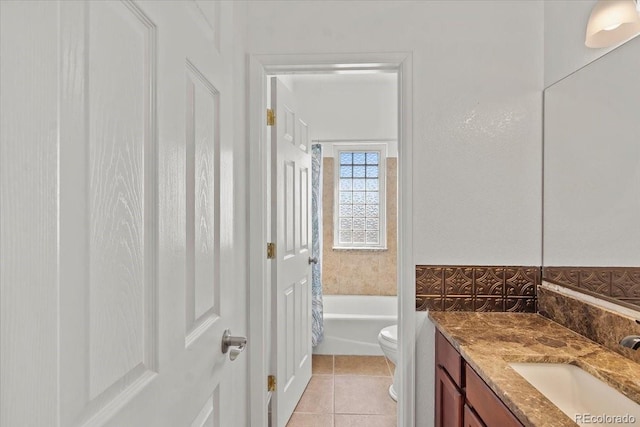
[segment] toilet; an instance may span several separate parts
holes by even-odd
[[[378,335],[378,342],[384,354],[396,367],[392,384],[389,388],[389,396],[395,401],[397,401],[397,393],[395,388],[398,383],[399,371],[397,368],[398,351],[397,342],[398,342],[397,325],[394,325],[383,328]]]

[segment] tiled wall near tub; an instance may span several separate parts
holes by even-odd
[[[540,268],[527,266],[433,266],[417,265],[416,270],[416,311],[428,310],[441,311],[485,311],[536,312],[536,290],[540,282]]]
[[[322,272],[323,290],[324,294],[361,295],[397,295],[397,158],[386,158],[386,204],[387,226],[387,250],[382,251],[368,250],[336,250],[332,248],[334,228],[333,223],[334,195],[334,159],[330,157],[324,157],[322,166],[323,170],[323,249]]]

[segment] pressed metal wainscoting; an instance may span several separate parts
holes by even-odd
[[[416,270],[416,310],[453,311],[535,312],[537,303],[536,290],[541,278],[540,267],[528,266],[435,266],[417,265]]]
[[[554,267],[543,267],[542,275],[544,280],[556,284],[575,288],[579,290],[594,294],[597,296],[604,296],[614,298],[620,301],[636,305],[640,305],[640,267],[604,267],[594,266],[590,267],[580,266],[552,266]]]

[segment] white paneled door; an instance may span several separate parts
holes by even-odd
[[[8,427],[78,426],[171,427],[225,425],[221,396],[232,380],[228,355],[221,352],[222,333],[231,323],[235,304],[229,297],[230,263],[221,262],[221,231],[233,229],[231,208],[221,205],[221,136],[226,135],[220,118],[230,106],[220,101],[233,86],[219,43],[222,4],[209,1],[44,1],[0,1],[1,84],[0,205],[1,256],[0,322],[0,425]]]
[[[272,358],[278,384],[275,396],[274,414],[276,427],[284,427],[294,410],[311,377],[311,269],[310,265],[311,247],[311,152],[308,124],[300,118],[293,94],[275,77],[271,77],[271,105],[276,115],[276,121],[271,130],[273,169],[276,173],[273,216],[276,221],[276,263],[273,272],[275,296],[274,325],[274,342]]]

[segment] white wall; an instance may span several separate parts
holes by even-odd
[[[413,52],[414,76],[414,179],[416,190],[414,199],[415,263],[540,265],[541,125],[541,99],[543,58],[542,1],[497,1],[357,2],[258,1],[249,3],[249,53],[337,53],[398,51]]]
[[[586,28],[591,11],[597,0],[544,0],[544,83],[547,87],[608,52],[616,47],[598,49],[588,48],[584,45],[585,40]]]
[[[426,312],[416,312],[416,360],[417,362],[415,384],[416,392],[416,426],[424,426],[431,425],[435,417],[434,397],[435,379],[435,326],[428,318]]]
[[[541,265],[541,151],[543,68],[543,5],[541,1],[471,1],[360,2],[256,1],[249,4],[249,52],[256,54],[383,52],[412,52],[413,75],[414,201],[414,264],[470,264]],[[417,418],[422,426],[432,420],[433,381],[420,381],[417,390]],[[433,360],[417,359],[417,375],[433,371]],[[417,348],[423,348],[419,337]]]
[[[308,74],[290,76],[299,109],[310,126],[310,136],[312,140],[369,139],[397,139],[397,119],[398,109],[397,78],[395,74],[362,74],[358,75],[348,74]]]

